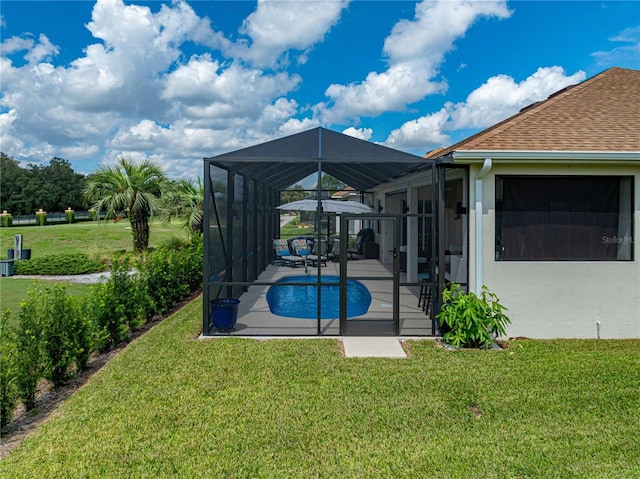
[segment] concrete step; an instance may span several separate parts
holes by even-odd
[[[342,337],[345,357],[369,357],[392,358],[407,358],[406,354],[399,341],[396,337]]]

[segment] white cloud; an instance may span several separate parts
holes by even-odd
[[[47,61],[59,53],[59,48],[51,43],[49,39],[45,35],[41,34],[38,42],[35,46],[29,49],[29,51],[25,57],[27,61],[31,64],[35,64],[43,61]]]
[[[177,101],[183,105],[182,114],[205,123],[208,119],[213,125],[219,120],[234,117],[256,118],[269,103],[271,99],[287,93],[300,82],[299,76],[280,73],[266,76],[262,71],[233,64],[224,69],[219,62],[213,61],[209,55],[193,56],[187,64],[179,67],[173,72],[167,75],[161,97],[171,101]]]
[[[347,85],[334,84],[329,86],[325,93],[332,102],[321,109],[325,122],[338,122],[348,119],[355,119],[361,116],[376,116],[386,111],[402,111],[410,104],[422,99],[427,95],[446,91],[446,82],[437,79],[438,71],[446,53],[453,49],[455,40],[463,36],[475,21],[482,17],[496,17],[500,19],[509,17],[512,13],[507,9],[505,1],[424,1],[416,5],[414,20],[402,20],[396,23],[384,44],[384,52],[388,59],[389,68],[382,73],[370,72],[364,81]]]
[[[271,67],[283,60],[282,53],[292,50],[302,51],[300,62],[305,62],[305,52],[312,45],[322,40],[329,29],[336,24],[343,9],[350,3],[344,0],[336,0],[312,2],[304,1],[270,1],[260,0],[255,11],[246,18],[240,31],[252,39],[249,47],[241,43],[234,46],[233,54],[251,61],[254,65]]]
[[[584,72],[580,71],[570,76],[566,76],[564,69],[558,66],[541,68],[520,83],[516,83],[514,79],[507,75],[498,75],[490,78],[468,96],[465,102],[454,105],[446,105],[450,116],[450,129],[477,128],[484,128],[494,124],[516,113],[524,107],[536,102],[547,99],[549,95],[567,86],[579,83],[584,80],[586,76]]]
[[[551,94],[567,86],[579,83],[585,79],[585,73],[580,71],[568,77],[560,66],[540,68],[526,79],[518,83],[509,75],[498,75],[490,78],[482,85],[469,94],[465,101],[456,104],[448,103],[439,111],[405,123],[398,129],[392,131],[385,142],[387,146],[403,149],[413,149],[420,147],[428,149],[432,147],[447,146],[450,140],[447,132],[455,130],[486,128],[515,114],[524,107],[536,102],[547,99]]]
[[[456,39],[462,37],[474,22],[481,17],[496,17],[501,19],[508,18],[512,13],[507,9],[505,1],[424,1],[416,5],[414,20],[402,20],[394,26],[391,33],[385,41],[384,50],[388,56],[391,63],[410,61],[420,59],[434,71],[440,63],[445,53],[451,50]]]
[[[320,126],[319,122],[317,120],[308,118],[301,119],[294,118],[290,118],[278,128],[278,134],[274,136],[280,137],[285,136],[297,133],[314,128]]]
[[[256,124],[257,131],[269,132],[274,131],[293,117],[297,113],[298,105],[295,100],[289,100],[285,98],[278,98],[275,102],[266,106],[261,113]]]
[[[73,99],[73,106],[81,110],[114,110],[126,115],[145,113],[149,115],[160,115],[165,105],[156,101],[161,87],[159,80],[181,56],[180,45],[190,38],[189,34],[198,24],[199,20],[191,8],[183,2],[174,3],[171,7],[164,6],[154,15],[148,7],[124,4],[121,0],[98,0],[93,9],[92,20],[86,25],[94,37],[103,42],[87,46],[85,56],[74,61],[65,73],[67,77],[64,82],[63,97]]]
[[[373,134],[373,130],[370,128],[360,128],[350,127],[342,131],[343,134],[360,139],[368,141],[370,140]]]
[[[630,27],[625,29],[621,32],[608,39],[611,41],[618,42],[633,43],[637,44],[640,40],[640,26],[636,26],[634,27]]]
[[[424,81],[430,75],[421,68],[420,62],[414,63],[406,62],[391,67],[383,73],[369,72],[365,81],[359,84],[343,85],[330,85],[325,94],[332,99],[334,105],[323,112],[323,119],[328,122],[338,122],[348,119],[356,119],[361,116],[376,116],[386,111],[402,111],[408,103],[412,103],[421,99],[426,95],[435,93],[446,88],[444,84]]]
[[[87,28],[97,41],[85,47],[84,55],[60,67],[48,62],[60,52],[43,34],[37,40],[29,36],[9,38],[3,42],[0,72],[4,81],[0,107],[18,113],[2,115],[2,121],[12,126],[3,130],[3,148],[10,146],[6,152],[18,158],[68,155],[69,159],[81,158],[83,154],[96,155],[96,151],[106,147],[104,155],[107,161],[116,159],[119,155],[170,158],[192,155],[198,158],[266,139],[266,134],[293,127],[288,121],[297,111],[298,104],[285,96],[301,82],[300,76],[283,72],[268,73],[233,61],[213,60],[209,54],[194,55],[185,63],[181,64],[184,42],[217,42],[218,46],[231,44],[220,34],[212,31],[209,20],[199,18],[188,4],[181,1],[162,6],[155,14],[148,6],[126,4],[121,0],[96,0]],[[316,20],[315,31],[308,22],[304,29],[314,30],[303,41],[295,43],[295,31],[289,31],[293,40],[281,42],[281,48],[303,47],[322,38],[322,34],[335,20],[335,13]],[[23,52],[30,65],[14,67],[8,55]],[[189,172],[194,176],[201,173],[201,161],[197,170]],[[255,17],[250,24],[260,25]]]
[[[341,124],[352,118],[344,133],[366,140],[373,138],[373,129],[359,126],[360,116],[375,117],[390,111],[404,111],[427,96],[446,91],[448,83],[438,73],[448,54],[476,21],[488,18],[499,20],[511,16],[504,1],[426,1],[416,4],[413,18],[399,21],[387,34],[380,55],[387,65],[349,84],[349,79],[327,85],[325,103],[299,99],[310,90],[288,61],[304,63],[312,50],[333,29],[338,28],[349,1],[261,1],[236,31],[214,31],[211,25],[227,21],[199,17],[190,5],[181,0],[140,5],[120,0],[97,0],[85,26],[94,38],[78,58],[55,61],[67,47],[55,45],[47,36],[26,34],[5,39],[1,44],[0,71],[2,90],[0,97],[0,123],[3,151],[19,160],[44,161],[56,155],[73,160],[101,158],[107,164],[122,156],[134,159],[152,158],[174,176],[202,175],[202,158],[324,125]],[[582,75],[567,76],[559,69],[542,69],[520,83],[505,75],[493,77],[457,105],[449,103],[440,110],[408,122],[389,135],[387,145],[402,149],[428,149],[429,144],[446,144],[453,129],[484,127]],[[629,29],[611,38],[614,42],[637,42],[638,29]]]
[[[14,36],[4,40],[0,45],[1,50],[4,55],[10,55],[16,52],[23,51],[27,51],[32,49],[35,42],[34,42],[33,38],[27,37],[22,37]]]
[[[607,40],[614,42],[628,44],[618,46],[606,51],[598,51],[591,54],[599,66],[604,68],[613,66],[631,68],[636,69],[640,68],[640,26],[636,26],[625,29]]]
[[[443,132],[449,118],[445,109],[422,117],[406,122],[398,129],[392,130],[384,144],[387,146],[398,149],[413,150],[419,148],[425,148],[425,145],[443,145],[449,143],[449,136]]]
[[[100,151],[98,146],[93,144],[84,144],[80,145],[63,146],[58,149],[59,153],[56,153],[61,157],[69,160],[73,159],[73,160],[89,158],[98,155]],[[86,175],[91,172],[85,172]]]

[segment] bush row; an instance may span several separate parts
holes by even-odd
[[[111,271],[106,281],[93,285],[90,294],[80,298],[70,296],[64,286],[42,287],[37,281],[21,304],[16,327],[9,328],[11,311],[7,311],[0,320],[0,420],[0,429],[4,430],[8,425],[15,408],[21,400],[27,412],[35,407],[37,386],[42,379],[50,381],[54,388],[58,388],[74,375],[86,369],[91,354],[98,351],[105,352],[122,342],[130,339],[131,334],[158,314],[164,314],[176,303],[199,289],[202,283],[203,246],[201,237],[195,236],[189,244],[176,244],[159,248],[135,258],[123,254],[114,259]]]
[[[69,275],[93,273],[101,272],[105,270],[105,265],[99,261],[88,258],[87,255],[80,253],[68,253],[70,254],[46,255],[33,258],[28,261],[19,261],[14,263],[15,274],[20,275]]]

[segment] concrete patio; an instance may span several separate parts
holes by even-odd
[[[393,329],[392,276],[386,265],[375,259],[361,259],[347,261],[348,278],[360,281],[367,287],[372,297],[372,302],[366,314],[348,319],[346,336],[395,336]],[[316,319],[301,319],[278,316],[271,313],[266,297],[269,286],[256,285],[250,287],[239,299],[238,318],[235,330],[229,334],[241,336],[318,336],[318,324]],[[432,335],[432,321],[418,305],[419,285],[400,286],[400,335],[424,337]],[[318,268],[309,266],[306,274],[303,266],[294,267],[277,265],[271,265],[258,277],[258,282],[275,282],[286,276],[308,275],[311,282],[317,280]],[[339,336],[339,319],[334,319],[321,320],[321,336]],[[326,266],[320,266],[322,276],[338,276],[340,264],[329,261]],[[400,283],[406,280],[401,272]]]

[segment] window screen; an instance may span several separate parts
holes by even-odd
[[[632,216],[633,202],[632,177],[556,176],[496,176],[496,260],[571,260],[604,261],[633,260]]]

